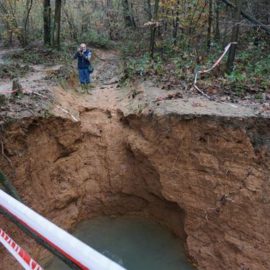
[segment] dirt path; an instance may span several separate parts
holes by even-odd
[[[93,82],[95,87],[92,91],[92,95],[87,96],[87,102],[97,104],[98,106],[105,107],[109,108],[117,106],[116,93],[121,74],[120,62],[118,53],[115,51],[96,51],[97,56],[95,60],[96,62],[96,69],[93,75]]]
[[[25,95],[19,99],[9,100],[12,90],[12,80],[0,78],[0,94],[4,95],[8,98],[8,102],[5,107],[0,112],[0,117],[20,118],[32,116],[38,114],[43,110],[51,110],[51,105],[54,104],[54,112],[61,115],[70,117],[74,120],[78,120],[78,115],[82,108],[89,107],[99,107],[109,109],[113,109],[117,107],[118,102],[117,98],[118,86],[120,75],[120,58],[117,52],[112,50],[110,51],[95,50],[93,59],[95,70],[92,77],[94,87],[91,91],[91,94],[82,94],[79,90],[78,76],[76,72],[74,85],[57,86],[54,80],[49,80],[51,74],[61,69],[61,65],[48,66],[46,65],[30,65],[31,71],[27,73],[24,77],[18,79],[22,87]],[[18,50],[0,50],[0,64],[8,64],[5,59],[7,55],[18,52]],[[74,62],[74,68],[77,62]]]
[[[38,92],[42,92],[42,90],[46,89],[46,91],[49,85],[50,87],[50,82],[47,81],[49,80],[45,80],[46,76],[47,76],[48,72],[54,71],[60,69],[62,65],[47,66],[45,65],[29,65],[28,67],[32,70],[28,73],[22,78],[18,78],[20,83],[23,87],[23,91],[27,93]],[[12,80],[10,79],[4,79],[0,78],[0,94],[9,95],[12,90]],[[4,58],[8,55],[12,54],[12,53],[21,51],[21,49],[7,49],[5,50],[0,50],[0,64],[8,64],[7,60]],[[25,66],[20,64],[20,68],[24,68]]]
[[[54,87],[55,99],[54,113],[63,117],[70,117],[74,120],[79,120],[80,116],[80,112],[87,108],[100,108],[105,110],[116,111],[116,109],[120,107],[119,100],[120,102],[119,91],[119,81],[121,74],[121,70],[119,56],[116,51],[106,51],[96,50],[93,61],[95,70],[91,78],[93,87],[88,95],[87,93],[82,94],[79,89],[78,79],[76,73],[76,87],[77,91],[70,87],[64,88],[58,87]]]
[[[78,91],[79,87],[77,73],[73,79],[73,85],[57,86],[55,82],[48,80],[47,75],[62,68],[61,65],[48,66],[44,65],[31,65],[32,71],[28,73],[25,77],[21,78],[20,82],[26,94],[23,98],[17,100],[9,105],[7,109],[8,115],[12,118],[19,118],[37,115],[43,111],[48,111],[60,116],[70,118],[75,121],[80,121],[80,112],[88,108],[100,108],[106,110],[115,111],[120,108],[124,113],[145,113],[154,112],[158,114],[177,113],[183,115],[221,115],[231,117],[251,117],[261,115],[265,117],[270,117],[270,106],[255,104],[236,104],[225,102],[221,102],[211,101],[203,97],[197,96],[181,96],[177,98],[167,98],[168,95],[174,95],[178,90],[166,91],[156,87],[153,83],[145,81],[140,82],[128,88],[120,88],[119,83],[121,76],[121,65],[119,53],[113,50],[95,50],[93,60],[95,70],[92,77],[94,87],[89,94],[83,94]],[[9,80],[0,79],[0,92],[10,91],[13,83]],[[0,64],[4,62],[4,56],[15,51],[3,50],[0,53]],[[2,116],[7,112],[2,112]],[[74,61],[74,68],[76,64]]]

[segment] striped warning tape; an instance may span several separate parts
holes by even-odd
[[[17,92],[17,90],[2,90],[1,89],[0,94],[11,94]]]
[[[7,233],[0,228],[0,241],[3,245],[9,252],[20,264],[25,270],[43,270],[43,269],[36,261],[32,259],[30,255],[13,240]]]
[[[81,269],[84,270],[124,270],[124,268],[88,246],[76,238],[60,228],[31,209],[18,201],[0,189],[0,208],[5,212],[12,216],[18,222],[41,238],[49,245],[61,253],[62,255]]]
[[[232,44],[237,44],[237,42],[230,42],[225,48],[222,54],[214,64],[209,69],[201,70],[197,71],[195,74],[194,82],[193,83],[193,87],[199,92],[206,97],[210,99],[211,99],[211,97],[202,91],[197,85],[198,76],[201,74],[208,73],[213,70],[216,66],[218,66],[226,54],[229,50]]]

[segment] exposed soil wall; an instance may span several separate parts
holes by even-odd
[[[262,270],[270,269],[270,188],[269,184],[270,162],[270,133],[268,119],[248,119],[216,117],[185,117],[174,114],[154,115],[133,115],[123,116],[121,112],[98,109],[84,109],[80,115],[80,122],[75,123],[69,120],[57,117],[29,119],[22,120],[5,128],[3,141],[6,155],[15,169],[16,175],[7,160],[2,156],[0,163],[1,167],[10,177],[26,203],[65,229],[72,229],[78,222],[96,215],[116,215],[129,214],[149,216],[166,225],[186,241],[187,252],[200,269],[255,269]],[[33,257],[44,259],[47,253],[35,247],[17,232],[13,236],[21,244],[32,251]],[[1,252],[0,269],[18,269],[17,265],[12,268],[8,267],[11,259]],[[8,232],[14,229],[5,223],[4,227]]]
[[[187,235],[187,245],[190,256],[198,263],[200,269],[270,269],[269,249],[270,233],[269,175],[270,165],[270,141],[269,120],[263,119],[232,119],[209,117],[194,118],[186,120],[176,115],[158,118],[130,116],[129,123],[132,129],[138,132],[129,137],[129,144],[135,156],[144,156],[152,165],[159,174],[159,180],[162,187],[162,195],[166,199],[177,203],[186,212],[185,231]]]

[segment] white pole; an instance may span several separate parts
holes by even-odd
[[[7,194],[4,191],[0,190],[0,207],[11,215],[22,224],[40,237],[45,241],[64,255],[64,256],[77,265],[83,270],[124,270],[124,268],[96,251],[65,231],[54,224],[31,209]]]

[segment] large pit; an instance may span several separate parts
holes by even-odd
[[[99,216],[118,217],[128,216],[146,218],[164,226],[183,241],[187,257],[200,269],[252,269],[265,270],[270,268],[270,232],[269,228],[270,212],[269,200],[270,196],[269,175],[270,170],[269,141],[269,120],[265,119],[209,116],[192,117],[169,113],[161,115],[151,113],[124,115],[120,110],[105,110],[98,108],[84,109],[80,111],[80,122],[75,122],[67,118],[52,116],[45,118],[26,118],[15,123],[9,123],[2,132],[3,151],[0,162],[1,168],[9,177],[21,195],[25,203],[63,228],[71,231],[81,222]],[[52,258],[49,254],[22,235],[10,224],[2,220],[1,224],[8,231],[13,231],[14,238],[36,258],[42,262],[47,262]],[[18,269],[13,260],[1,251],[0,269]]]
[[[90,245],[90,246],[119,264],[129,270],[138,270],[136,269],[147,270],[151,269],[160,270],[196,270],[187,259],[183,246],[183,242],[166,228],[148,219],[140,217],[121,216],[119,217],[100,217],[92,218],[79,224],[73,233],[77,238]],[[55,258],[47,265],[46,270],[69,270],[71,269],[60,260]]]

